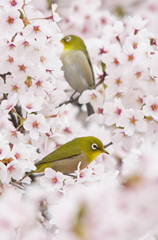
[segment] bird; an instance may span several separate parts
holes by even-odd
[[[75,172],[78,168],[83,169],[87,167],[90,163],[96,159],[96,157],[103,153],[110,154],[105,149],[113,143],[111,142],[106,145],[104,145],[102,141],[99,139],[93,136],[87,136],[85,137],[79,137],[72,140],[66,143],[55,150],[46,156],[40,161],[36,163],[36,170],[32,171],[31,174],[43,173],[46,168],[51,168],[64,174],[70,174]]]
[[[94,89],[95,87],[95,80],[94,73],[91,61],[88,53],[87,48],[84,42],[79,36],[73,35],[67,35],[61,39],[61,43],[62,43],[64,47],[63,51],[61,55],[61,60],[63,64],[63,68],[64,74],[66,80],[69,84],[75,91],[75,93],[77,92],[81,94],[84,91],[88,89]],[[87,103],[87,110],[88,116],[94,113],[94,109],[90,103]]]

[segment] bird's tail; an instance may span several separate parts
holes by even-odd
[[[87,115],[90,116],[90,115],[94,114],[94,110],[91,104],[92,103],[87,103],[86,105],[87,111]]]

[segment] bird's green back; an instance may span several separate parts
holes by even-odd
[[[41,160],[42,161],[37,162],[36,166],[37,166],[42,163],[52,162],[53,161],[57,161],[63,159],[70,158],[77,155],[81,154],[82,150],[79,145],[76,145],[76,143],[75,139],[65,144],[49,154]]]

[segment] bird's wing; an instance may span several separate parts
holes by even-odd
[[[93,79],[93,88],[95,85],[95,80],[93,68],[89,55],[87,49],[86,51],[86,56],[88,60],[89,64],[91,68]]]
[[[86,78],[89,86],[94,86],[95,82],[94,81],[94,76],[93,69],[87,50],[85,53],[82,51],[75,51],[74,53],[75,61],[79,63],[78,64],[80,67],[80,73],[82,74],[83,78]],[[91,72],[92,76],[88,76],[89,72],[88,74],[89,70]]]
[[[65,144],[51,153],[49,154],[40,161],[36,163],[36,166],[40,165],[40,164],[52,162],[56,161],[60,161],[60,160],[72,158],[72,157],[77,156],[81,154],[81,150],[79,146],[75,146],[70,142],[66,144]]]

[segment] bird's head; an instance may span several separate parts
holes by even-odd
[[[87,137],[83,137],[79,139],[81,139],[80,143],[81,147],[88,157],[89,161],[90,162],[91,162],[99,155],[103,153],[110,154],[106,151],[106,147],[110,146],[113,143],[111,142],[106,145],[103,144],[101,140],[95,137],[91,136]]]
[[[82,50],[82,51],[86,49],[86,47],[83,40],[79,37],[75,35],[66,35],[65,37],[61,39],[61,43],[64,45],[64,50]]]

